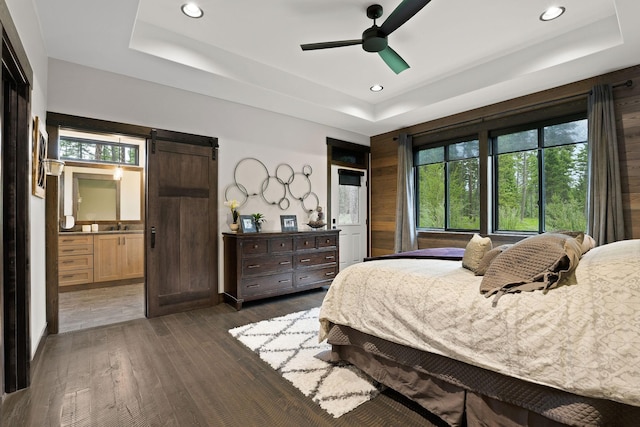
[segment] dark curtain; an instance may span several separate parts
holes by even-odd
[[[614,242],[625,238],[619,167],[619,161],[613,98],[611,86],[606,84],[594,86],[588,98],[588,128],[590,183],[589,188],[588,221],[588,232],[595,240],[598,245]]]
[[[413,167],[413,159],[412,136],[405,134],[400,134],[398,142],[398,163],[397,186],[396,221],[395,241],[394,248],[395,252],[402,252],[418,249],[415,215],[415,191]]]

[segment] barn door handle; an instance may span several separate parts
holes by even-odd
[[[156,238],[156,229],[155,227],[151,227],[151,248],[155,248]]]

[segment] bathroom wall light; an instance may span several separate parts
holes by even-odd
[[[121,180],[123,176],[123,169],[119,166],[117,167],[116,167],[114,171],[113,178],[115,180]]]
[[[554,6],[549,8],[542,13],[539,18],[542,21],[550,21],[555,19],[562,15],[565,11],[565,8],[561,6]]]
[[[189,17],[194,18],[199,18],[203,16],[203,10],[196,4],[191,2],[189,3],[183,4],[181,7],[182,12]]]
[[[44,159],[43,162],[45,170],[46,175],[57,176],[61,176],[65,164],[64,161],[59,160],[55,159]]]

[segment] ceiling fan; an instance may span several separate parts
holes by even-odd
[[[376,20],[382,16],[383,12],[382,6],[377,4],[372,5],[367,8],[367,17],[374,20],[374,25],[364,31],[361,39],[305,44],[300,45],[303,51],[341,47],[361,44],[364,50],[368,52],[377,52],[387,65],[397,74],[410,67],[388,44],[387,37],[405,23],[432,0],[403,0],[389,16],[379,28],[376,24]]]

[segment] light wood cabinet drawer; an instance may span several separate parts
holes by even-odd
[[[67,272],[59,272],[59,286],[66,286],[80,284],[84,284],[93,282],[93,269],[87,269],[83,270],[75,270]]]
[[[59,246],[76,245],[80,245],[93,244],[93,235],[71,235],[67,236],[59,236]]]
[[[84,245],[79,245],[59,246],[59,256],[60,258],[73,255],[82,255],[93,254],[93,244],[82,244]]]
[[[93,255],[89,254],[87,255],[74,255],[61,257],[59,260],[59,271],[67,271],[83,269],[93,269]]]

